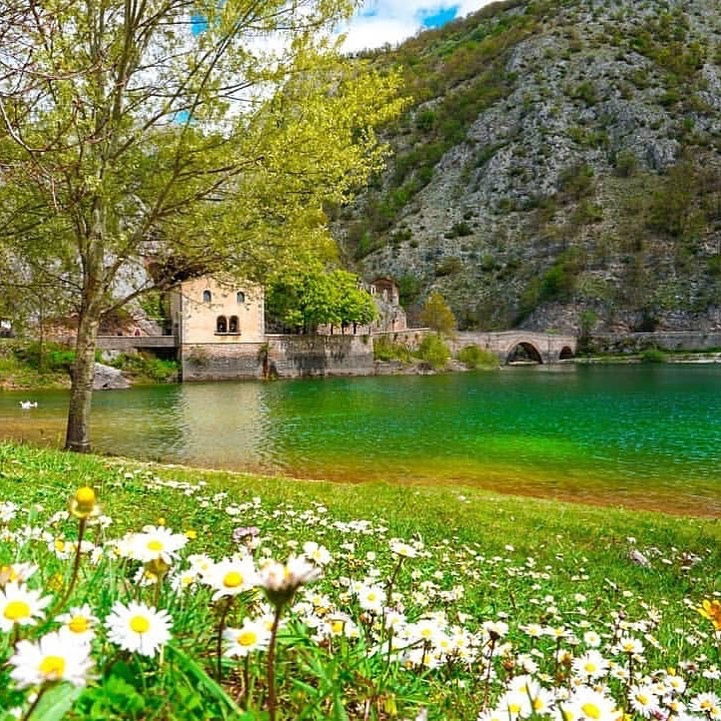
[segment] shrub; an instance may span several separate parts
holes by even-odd
[[[641,363],[665,363],[667,360],[667,356],[665,352],[657,348],[649,348],[641,353]]]
[[[120,369],[133,376],[160,383],[177,381],[178,365],[176,360],[158,358],[149,354],[138,353],[136,354],[121,354],[110,363],[114,367]]]
[[[470,345],[464,347],[458,351],[456,359],[471,369],[482,368],[495,368],[499,366],[499,361],[497,356],[492,352],[482,348],[477,345]]]
[[[432,368],[437,369],[444,368],[450,358],[450,351],[440,335],[441,334],[430,334],[425,336],[419,346],[417,355],[422,360],[428,363]]]
[[[400,361],[406,363],[411,362],[412,358],[411,352],[406,344],[394,342],[389,336],[381,336],[373,340],[373,351],[375,360],[386,361]]]

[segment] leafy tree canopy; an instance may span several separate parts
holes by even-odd
[[[102,315],[153,287],[166,287],[185,273],[220,270],[258,279],[298,251],[329,242],[322,205],[329,201],[342,203],[381,165],[386,152],[374,130],[400,112],[396,75],[381,76],[367,66],[339,55],[330,37],[336,24],[354,9],[350,0],[195,0],[87,0],[83,2],[17,0],[0,4],[0,243],[17,259],[43,257],[42,269],[73,292],[79,325],[66,445],[75,450],[89,449],[87,427],[97,331]]]
[[[266,296],[266,308],[269,315],[287,328],[312,332],[320,325],[338,326],[342,328],[355,324],[364,325],[373,321],[377,314],[375,303],[368,292],[359,287],[357,275],[341,269],[327,270],[319,260],[308,259],[294,267],[277,272],[271,277]]]

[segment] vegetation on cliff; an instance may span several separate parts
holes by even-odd
[[[583,315],[593,311],[597,329],[633,330],[711,328],[717,323],[717,299],[721,290],[721,121],[721,30],[713,1],[658,2],[568,0],[564,2],[500,2],[442,28],[423,33],[393,50],[371,54],[377,64],[401,66],[413,106],[387,133],[396,153],[392,163],[359,202],[339,211],[335,229],[350,254],[367,274],[392,273],[400,282],[405,303],[420,304],[431,289],[439,290],[449,301],[462,328],[500,329],[519,323],[537,329],[581,330]]]

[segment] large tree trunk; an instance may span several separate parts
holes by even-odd
[[[89,423],[94,377],[95,352],[100,321],[104,306],[104,292],[103,288],[104,274],[104,257],[102,239],[102,212],[94,213],[96,236],[90,242],[84,260],[84,282],[75,351],[76,355],[72,370],[71,389],[65,445],[66,450],[84,453],[90,452]]]
[[[95,354],[99,322],[99,313],[91,313],[86,309],[81,314],[77,333],[75,361],[72,370],[71,392],[68,416],[65,449],[72,451],[86,453],[90,451],[89,428],[89,423],[94,375]]]

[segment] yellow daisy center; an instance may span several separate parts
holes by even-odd
[[[68,624],[68,628],[75,633],[83,633],[87,631],[90,625],[88,619],[84,617],[80,616],[74,616]]]
[[[230,588],[235,588],[239,586],[243,583],[243,577],[239,572],[235,571],[230,571],[224,576],[223,581],[223,586]]]
[[[584,667],[584,671],[591,673],[596,671],[597,667],[595,663],[593,662],[587,662]]]
[[[157,539],[153,539],[147,543],[148,550],[153,551],[159,551],[163,550],[163,543]]]
[[[581,706],[581,710],[582,710],[585,717],[593,719],[599,719],[601,716],[601,710],[595,703],[587,702]]]
[[[333,634],[338,634],[342,633],[343,629],[343,622],[339,620],[335,620],[331,622],[331,630]]]
[[[251,630],[246,630],[238,635],[237,640],[238,644],[245,647],[254,645],[257,641],[257,633]]]
[[[150,622],[147,618],[143,616],[137,615],[130,619],[129,625],[132,631],[136,633],[141,634],[145,633],[149,630],[150,626]]]
[[[31,610],[28,604],[23,601],[15,600],[8,603],[4,610],[4,615],[6,619],[15,622],[21,619],[29,617],[31,614]]]
[[[44,657],[40,664],[39,669],[42,676],[54,679],[61,678],[64,672],[65,666],[65,659],[59,656],[50,655],[45,657]]]
[[[534,699],[532,705],[534,710],[538,711],[539,710],[543,709],[545,705],[543,701],[539,698],[535,698],[537,699]]]

